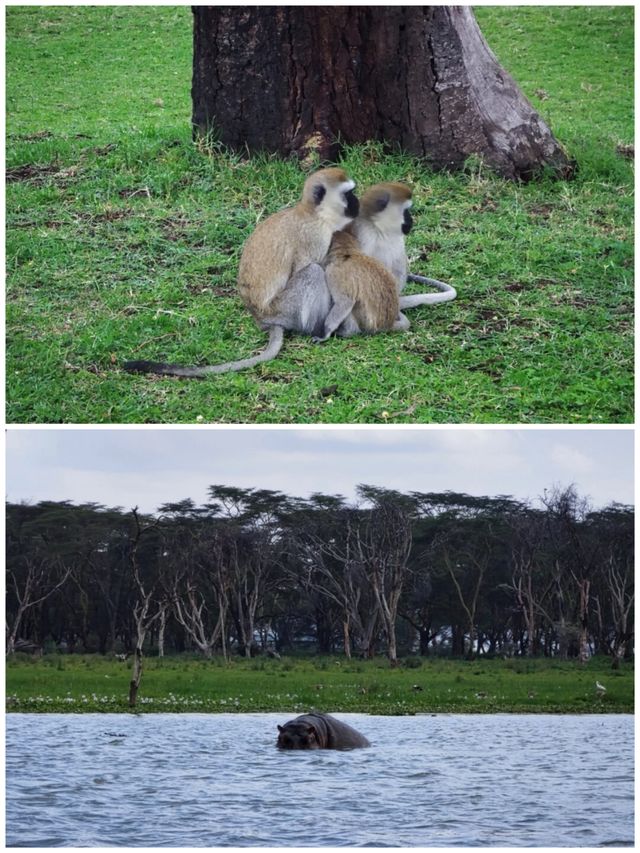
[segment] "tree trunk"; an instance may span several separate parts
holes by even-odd
[[[419,634],[419,654],[424,657],[429,656],[429,645],[431,638],[430,626],[421,626],[418,628]]]
[[[345,618],[343,622],[344,652],[347,659],[351,659],[352,655],[351,649],[350,628],[349,619]]]
[[[165,640],[165,635],[168,605],[162,604],[160,612],[160,617],[158,633],[158,658],[164,658]]]
[[[475,660],[476,656],[476,630],[474,621],[470,619],[469,624],[469,646],[465,656],[467,660],[471,661]]]
[[[221,603],[220,615],[219,619],[220,623],[221,649],[224,661],[228,663],[227,636],[227,632],[225,616],[226,608],[226,601],[223,606]]]
[[[588,640],[588,608],[589,600],[590,580],[582,578],[578,584],[579,594],[579,659],[581,664],[586,664],[590,656]]]
[[[135,651],[133,659],[132,674],[129,689],[129,706],[132,708],[136,706],[137,696],[138,691],[142,675],[143,665],[143,655],[141,646],[137,645]]]
[[[203,135],[212,131],[216,138],[233,149],[274,152],[282,156],[318,154],[321,160],[336,160],[341,144],[359,144],[373,139],[426,159],[436,168],[460,168],[468,157],[475,154],[504,177],[528,179],[546,165],[565,178],[571,174],[573,166],[549,130],[487,46],[469,6],[312,7],[304,6],[230,7],[194,6],[194,48],[192,96],[194,133]]]
[[[15,652],[15,648],[19,630],[21,626],[24,614],[27,608],[22,605],[19,605],[13,623],[12,627],[9,632],[6,641],[6,656],[12,656]]]

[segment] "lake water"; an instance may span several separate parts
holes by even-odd
[[[6,716],[7,846],[128,847],[437,846],[625,846],[633,844],[633,717],[629,715],[558,716],[544,715],[451,715],[396,717],[337,714],[368,737],[373,747],[349,751],[278,751],[275,747],[276,725],[296,715],[276,714],[164,715],[122,715],[10,714]]]

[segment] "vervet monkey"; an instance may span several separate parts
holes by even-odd
[[[193,367],[144,361],[125,361],[124,369],[131,372],[146,372],[187,377],[202,378],[209,374],[241,370],[275,358],[281,349],[285,330],[311,335],[323,335],[325,319],[331,308],[331,298],[321,263],[325,260],[334,233],[349,224],[358,214],[359,204],[354,192],[355,184],[341,168],[328,168],[310,175],[305,182],[301,199],[294,207],[281,210],[260,222],[245,244],[239,264],[238,287],[241,298],[260,327],[269,330],[268,346],[255,357],[212,366]]]
[[[326,341],[335,331],[340,337],[349,337],[356,334],[408,329],[410,324],[406,317],[399,312],[399,300],[394,278],[381,263],[363,253],[356,238],[344,230],[334,234],[325,265],[326,280],[333,302],[324,324],[324,334],[313,338],[314,342]]]
[[[412,204],[412,191],[410,187],[400,182],[384,182],[368,188],[361,198],[359,215],[347,229],[357,238],[363,252],[379,261],[389,270],[395,279],[398,292],[400,294],[408,280],[430,285],[442,292],[434,294],[399,295],[399,303],[400,309],[448,301],[456,298],[456,290],[449,285],[439,281],[416,275],[408,274],[405,237],[411,230],[413,223],[410,211]]]

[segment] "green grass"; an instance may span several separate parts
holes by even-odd
[[[570,713],[633,712],[633,664],[627,663],[615,672],[606,658],[593,659],[586,665],[548,660],[496,660],[462,661],[411,659],[392,671],[385,660],[348,662],[344,657],[235,660],[226,665],[222,659],[204,660],[186,656],[146,659],[137,710],[173,712],[188,711],[227,712],[302,712],[311,709],[328,712],[354,712],[382,714],[406,714],[432,712],[481,713],[493,712]],[[7,711],[64,712],[126,711],[131,665],[98,656],[63,656],[52,654],[40,659],[17,655],[8,660],[6,670]],[[597,679],[607,687],[601,698],[594,687]]]
[[[129,357],[208,364],[250,355],[266,342],[234,292],[239,253],[257,218],[296,200],[303,177],[297,164],[268,157],[251,158],[194,147],[190,135],[191,18],[188,7],[10,7],[7,12],[7,368],[7,418],[9,422],[150,423],[425,423],[632,422],[633,168],[616,147],[633,141],[633,9],[629,7],[482,7],[475,10],[488,42],[579,165],[576,180],[519,185],[501,181],[476,164],[460,175],[435,174],[414,159],[370,145],[345,152],[344,165],[361,186],[393,177],[415,186],[416,226],[407,243],[412,271],[452,282],[460,294],[454,303],[412,310],[410,332],[313,345],[306,337],[288,337],[280,358],[255,370],[198,381],[124,375],[118,365]]]

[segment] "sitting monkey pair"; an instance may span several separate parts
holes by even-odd
[[[411,191],[408,186],[395,182],[382,183],[369,188],[359,202],[354,193],[355,184],[341,168],[327,168],[310,175],[305,182],[301,200],[293,207],[282,210],[260,222],[245,244],[239,264],[238,287],[242,300],[260,327],[269,331],[269,343],[262,352],[251,358],[212,366],[192,367],[143,361],[125,362],[124,370],[198,378],[212,374],[244,369],[275,358],[281,349],[285,330],[311,335],[315,342],[326,341],[333,333],[345,337],[363,333],[408,329],[410,324],[400,309],[454,299],[456,291],[447,285],[417,276],[407,276],[407,261],[404,238],[411,228]],[[436,286],[441,293],[405,296],[401,294],[407,278]]]

